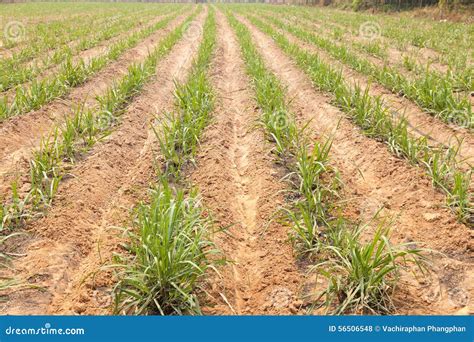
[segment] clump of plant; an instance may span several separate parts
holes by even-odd
[[[167,116],[162,122],[161,128],[155,129],[165,167],[157,170],[160,177],[158,185],[151,191],[149,204],[143,203],[138,207],[134,226],[126,232],[130,243],[128,247],[129,254],[121,257],[118,261],[123,270],[118,273],[119,281],[115,289],[115,312],[129,314],[200,314],[200,309],[196,294],[201,279],[208,269],[212,269],[215,261],[210,255],[216,252],[208,237],[211,223],[207,214],[202,207],[196,191],[183,189],[181,179],[184,165],[193,158],[196,152],[201,134],[209,122],[214,103],[212,89],[208,80],[207,69],[214,50],[216,35],[216,26],[214,12],[212,7],[204,27],[204,37],[187,82],[183,84],[176,84],[176,112]]]
[[[115,313],[136,314],[159,314],[163,315],[199,313],[200,309],[195,294],[195,287],[201,278],[211,266],[209,255],[214,252],[214,247],[207,237],[210,223],[203,211],[197,193],[193,190],[189,195],[180,189],[172,189],[164,177],[158,186],[150,193],[151,199],[150,204],[142,203],[138,208],[135,223],[133,228],[127,231],[127,236],[130,241],[128,248],[130,255],[129,260],[122,259],[120,263],[127,266],[124,271],[118,274],[120,281],[116,287],[115,308]]]
[[[396,289],[400,278],[401,272],[410,270],[414,264],[423,273],[426,269],[426,259],[424,251],[407,243],[393,246],[389,240],[390,230],[386,225],[385,221],[381,221],[374,234],[366,241],[360,236],[365,227],[352,227],[346,223],[341,222],[329,228],[327,244],[322,249],[328,253],[328,260],[315,265],[316,272],[326,278],[328,282],[327,289],[322,293],[320,298],[324,298],[327,309],[331,314],[346,314],[350,313],[367,314],[387,314],[392,313],[395,307],[392,301],[393,294]]]

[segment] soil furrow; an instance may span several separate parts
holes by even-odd
[[[33,149],[38,146],[43,136],[49,133],[53,125],[61,123],[65,117],[73,113],[72,107],[79,105],[83,103],[88,107],[92,107],[97,104],[96,96],[100,96],[117,80],[126,74],[128,68],[131,64],[143,61],[151,50],[156,46],[163,37],[185,20],[186,15],[180,15],[175,19],[164,29],[158,31],[128,51],[116,61],[108,66],[84,84],[71,90],[70,94],[63,99],[58,99],[38,110],[21,116],[15,117],[0,124],[0,196],[8,191],[11,181],[17,178],[21,179],[27,176],[28,162],[32,154]]]
[[[445,254],[433,254],[433,265],[435,272],[431,281],[424,280],[419,282],[413,280],[397,294],[397,299],[400,303],[400,311],[406,313],[453,313],[459,310],[473,310],[463,298],[473,298],[474,290],[472,270],[474,258],[473,234],[468,227],[458,222],[450,209],[446,208],[444,195],[433,188],[429,179],[422,174],[421,170],[390,154],[385,145],[367,137],[346,118],[344,114],[330,104],[330,98],[316,91],[308,78],[277,46],[272,39],[261,32],[243,18],[239,17],[251,30],[255,41],[268,66],[282,81],[287,88],[292,108],[301,122],[311,121],[309,126],[314,132],[315,137],[331,134],[333,138],[332,161],[340,171],[348,204],[347,214],[361,217],[368,221],[381,207],[383,216],[394,218],[392,240],[402,242],[410,242]]]
[[[109,260],[120,239],[120,232],[113,227],[129,222],[130,209],[136,204],[137,198],[143,198],[149,181],[155,176],[153,171],[155,138],[151,125],[155,115],[172,108],[173,101],[174,79],[182,80],[189,71],[193,56],[198,49],[200,38],[188,37],[178,43],[157,67],[157,78],[147,86],[123,115],[121,125],[105,142],[96,146],[89,157],[81,162],[72,170],[73,178],[66,181],[59,190],[53,207],[47,216],[31,224],[27,229],[34,236],[24,243],[25,256],[14,260],[10,273],[3,276],[13,276],[35,287],[10,292],[1,313],[16,314],[75,314],[108,313],[111,298],[107,294],[112,281],[110,273],[96,274],[102,265]],[[197,21],[202,24],[206,15],[204,10],[198,17]]]
[[[297,309],[294,305],[302,280],[288,238],[287,228],[275,222],[269,223],[272,217],[283,203],[281,191],[285,188],[279,180],[283,171],[278,169],[274,165],[262,132],[255,127],[258,116],[236,38],[222,13],[217,12],[218,32],[218,45],[216,62],[213,68],[213,83],[219,99],[215,113],[215,121],[208,129],[203,140],[201,152],[197,159],[198,168],[193,172],[192,180],[200,189],[206,206],[211,209],[219,225],[225,232],[216,234],[215,241],[218,247],[231,262],[220,271],[222,278],[216,275],[212,282],[212,287],[209,292],[213,299],[203,308],[206,314],[284,314],[296,313]]]
[[[375,97],[380,96],[393,114],[395,119],[402,117],[406,118],[409,124],[409,132],[416,137],[426,137],[431,145],[434,146],[441,144],[448,146],[457,147],[460,141],[462,141],[459,153],[458,160],[462,162],[462,167],[467,171],[471,169],[474,164],[474,135],[464,128],[448,125],[436,118],[425,112],[415,103],[405,97],[397,96],[383,86],[370,80],[370,78],[353,70],[348,66],[333,58],[327,53],[311,44],[304,42],[293,35],[289,33],[285,35],[291,42],[308,51],[317,54],[326,63],[341,70],[344,79],[350,84],[358,84],[363,90],[369,84],[369,94]]]

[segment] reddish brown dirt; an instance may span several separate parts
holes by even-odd
[[[33,287],[6,293],[8,300],[2,308],[2,314],[104,314],[110,311],[109,287],[113,282],[109,272],[101,272],[101,266],[110,263],[110,258],[120,239],[120,232],[113,228],[130,222],[129,211],[145,193],[154,176],[154,149],[157,144],[151,125],[155,115],[159,115],[172,108],[174,80],[182,81],[189,70],[200,39],[183,39],[159,65],[156,80],[146,86],[142,93],[126,111],[119,126],[104,143],[97,145],[86,159],[76,165],[72,172],[74,178],[68,180],[61,186],[53,206],[47,216],[29,225],[27,229],[33,236],[23,247],[26,255],[14,260],[11,270],[4,270],[2,276],[11,277],[22,280]],[[197,20],[202,24],[206,15],[203,11]]]
[[[108,87],[125,75],[128,67],[131,63],[143,61],[151,50],[158,44],[161,39],[185,19],[185,15],[180,15],[165,28],[156,32],[133,48],[124,53],[118,60],[105,68],[86,83],[74,89],[63,99],[56,100],[36,111],[12,118],[0,124],[0,196],[8,193],[11,182],[17,178],[23,181],[27,181],[28,165],[33,149],[38,147],[42,138],[50,132],[54,124],[59,124],[63,121],[64,117],[73,113],[73,109],[82,103],[91,108],[98,105],[95,97],[104,93]]]
[[[193,172],[192,179],[201,191],[206,206],[210,208],[218,224],[225,232],[217,233],[215,239],[216,245],[231,263],[219,270],[221,276],[211,275],[209,293],[212,299],[205,305],[204,314],[289,314],[298,312],[298,296],[303,278],[297,267],[291,246],[288,241],[288,228],[274,222],[270,223],[272,217],[283,203],[282,191],[285,187],[279,180],[283,172],[276,167],[269,151],[271,146],[266,142],[261,130],[254,127],[258,116],[246,75],[238,44],[230,27],[222,13],[217,13],[218,39],[216,62],[212,70],[213,82],[219,100],[214,116],[214,123],[208,128],[202,143],[202,150],[197,159],[197,170]]]
[[[433,273],[431,279],[407,280],[396,294],[395,299],[400,313],[421,314],[447,314],[473,312],[472,299],[474,294],[473,275],[474,248],[472,231],[463,224],[458,223],[453,213],[445,207],[445,196],[433,188],[429,179],[422,174],[421,170],[391,155],[384,144],[372,140],[365,136],[336,108],[330,105],[330,98],[314,89],[309,79],[276,45],[271,39],[259,31],[244,19],[240,18],[251,30],[257,46],[269,68],[279,77],[287,88],[292,107],[299,121],[304,122],[311,120],[310,126],[316,138],[332,133],[334,141],[331,156],[332,161],[339,170],[344,184],[345,198],[349,200],[348,209],[353,215],[368,219],[380,208],[383,208],[382,215],[394,218],[392,241],[415,243],[419,246],[443,253],[433,255]]]
[[[364,90],[370,83],[369,94],[375,97],[380,96],[391,111],[397,114],[396,117],[406,117],[409,123],[409,132],[415,137],[426,137],[431,146],[435,146],[440,145],[456,147],[462,141],[458,160],[462,162],[463,169],[467,171],[471,169],[474,164],[474,135],[465,129],[451,125],[445,123],[425,112],[418,106],[407,98],[396,95],[378,83],[374,83],[366,76],[353,70],[349,67],[335,59],[325,52],[311,44],[305,42],[290,34],[285,35],[292,42],[296,44],[300,47],[317,55],[326,63],[342,71],[343,78],[351,85],[358,84]]]
[[[1,314],[111,314],[111,287],[116,283],[111,270],[112,256],[123,240],[120,228],[130,225],[133,209],[139,201],[146,198],[147,189],[154,180],[158,144],[151,128],[155,117],[173,108],[174,80],[185,80],[201,39],[186,37],[157,66],[157,75],[130,104],[112,134],[99,143],[72,168],[70,178],[64,179],[51,209],[44,217],[27,225],[28,236],[19,241],[18,255],[8,268],[0,269],[0,278],[13,277],[21,282],[22,286],[1,292]],[[307,300],[301,296],[314,294],[322,288],[297,260],[288,238],[290,228],[279,223],[275,215],[285,203],[283,192],[287,189],[282,178],[286,171],[275,162],[271,147],[257,123],[259,113],[235,35],[222,13],[217,11],[218,43],[210,73],[217,100],[213,121],[204,134],[196,161],[197,167],[189,170],[188,179],[200,189],[205,206],[209,208],[217,226],[212,239],[230,263],[208,274],[201,293],[203,313],[211,315],[240,314],[305,314]],[[334,140],[330,162],[340,171],[343,187],[344,215],[367,222],[379,208],[383,208],[381,216],[394,218],[392,240],[431,249],[444,254],[432,254],[432,274],[425,278],[404,275],[394,297],[399,314],[474,314],[474,247],[472,231],[457,221],[454,215],[445,205],[444,195],[433,188],[430,181],[421,170],[390,154],[386,146],[365,136],[346,116],[331,104],[331,97],[316,90],[306,75],[272,41],[243,18],[238,18],[250,28],[255,42],[267,65],[286,86],[288,103],[301,127],[310,120],[308,131],[316,141],[332,134]],[[97,103],[87,94],[103,92],[117,74],[122,75],[131,61],[143,59],[147,51],[165,33],[157,33],[81,88],[75,89],[65,102],[56,101],[41,110],[0,124],[0,171],[4,170],[0,187],[24,164],[41,137],[68,112],[71,102],[86,99],[88,106]],[[203,25],[205,11],[196,19]],[[182,16],[173,22],[172,28],[182,21]]]

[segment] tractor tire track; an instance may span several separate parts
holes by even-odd
[[[280,180],[283,171],[275,166],[263,133],[254,126],[258,117],[237,40],[223,14],[218,11],[217,15],[218,31],[218,52],[213,71],[214,76],[213,81],[219,100],[215,114],[215,122],[207,129],[202,145],[202,149],[197,159],[198,168],[192,174],[193,183],[199,187],[203,197],[205,205],[211,209],[220,227],[227,231],[216,234],[215,241],[218,247],[231,262],[219,271],[222,277],[211,278],[212,287],[207,291],[212,298],[203,309],[205,314],[238,314],[242,315],[269,314],[288,314],[297,312],[299,287],[302,281],[302,276],[298,269],[291,245],[288,241],[288,228],[275,222],[269,223],[273,215],[284,202],[281,191],[285,189]]]

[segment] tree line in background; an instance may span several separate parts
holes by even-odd
[[[349,6],[357,10],[361,9],[365,9],[377,7],[382,7],[402,9],[437,5],[438,7],[443,8],[454,8],[460,5],[464,5],[473,4],[474,0],[308,0],[310,1],[314,1],[320,4],[326,5],[335,4]]]
[[[320,5],[324,6],[333,5],[341,7],[351,8],[357,10],[373,8],[402,9],[431,6],[438,6],[439,8],[446,9],[455,8],[462,5],[474,5],[474,0],[242,0],[238,1],[230,0],[219,0],[225,2],[262,2],[267,3],[288,4],[311,5]]]
[[[255,3],[288,4],[307,5],[320,5],[325,6],[334,5],[340,7],[351,8],[355,10],[360,10],[374,8],[399,9],[405,9],[429,6],[437,6],[442,9],[450,9],[465,5],[474,5],[474,0],[207,0],[209,1],[203,0],[92,0],[90,1],[105,2],[147,2],[170,3],[200,3],[204,2]],[[0,0],[0,3],[13,3],[28,2],[28,0]],[[45,0],[48,1],[59,1],[57,0]],[[75,0],[65,0],[74,2]],[[85,0],[76,0],[80,2]]]

